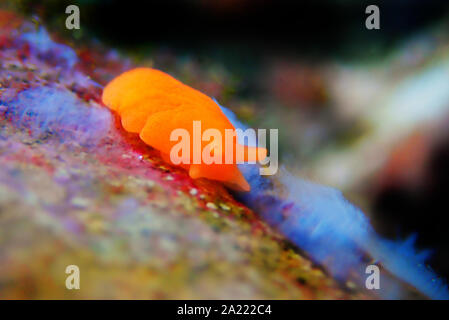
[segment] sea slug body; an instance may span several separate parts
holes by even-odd
[[[226,128],[235,131],[234,127],[214,100],[202,93],[182,83],[164,72],[150,68],[137,68],[126,72],[113,79],[104,89],[102,99],[104,104],[120,116],[122,125],[126,131],[137,134],[148,145],[160,151],[162,157],[165,161],[170,162],[170,152],[177,142],[170,139],[172,132],[180,128],[188,131],[192,140],[195,135],[193,123],[200,120],[202,134],[208,129],[218,129],[222,134],[223,140],[220,146],[225,146],[224,150],[220,149],[220,156],[224,160],[220,163],[213,163],[195,162],[192,158],[194,142],[190,141],[191,152],[187,161],[179,164],[187,170],[192,178],[205,178],[223,182],[234,190],[249,191],[250,187],[238,168],[236,163],[263,160],[267,154],[266,148],[244,147],[244,158],[236,159],[237,139],[234,135],[231,145],[224,142]],[[226,152],[233,155],[233,163],[224,162]],[[210,143],[202,140],[200,146],[202,151]],[[248,151],[253,148],[254,154]]]

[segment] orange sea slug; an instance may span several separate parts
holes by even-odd
[[[217,103],[204,94],[182,83],[164,72],[149,68],[136,68],[120,75],[114,79],[105,87],[102,97],[103,103],[118,114],[121,118],[121,123],[126,131],[139,134],[140,138],[148,145],[160,151],[164,160],[170,162],[170,152],[177,142],[169,140],[173,130],[181,128],[190,133],[190,140],[194,137],[193,126],[194,121],[201,121],[201,134],[208,129],[216,129],[220,131],[223,139],[219,148],[210,149],[212,153],[218,152],[223,163],[205,164],[202,159],[200,163],[193,161],[194,143],[190,141],[190,152],[186,162],[179,164],[189,171],[189,175],[193,178],[206,178],[220,181],[237,190],[249,191],[250,187],[236,165],[237,161],[244,162],[262,160],[266,157],[267,151],[263,148],[244,147],[244,157],[236,157],[237,137],[233,137],[231,143],[225,143],[225,129],[232,129],[235,133],[235,128],[223,113]],[[232,163],[225,163],[225,153],[230,153],[234,159]],[[199,145],[202,151],[210,143],[202,140]],[[250,149],[257,152],[250,153]]]

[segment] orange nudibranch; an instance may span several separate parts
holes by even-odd
[[[171,163],[170,158],[171,150],[178,143],[171,139],[172,132],[177,129],[185,129],[189,134],[191,140],[189,145],[190,151],[186,159],[180,165],[189,171],[190,178],[205,178],[223,182],[233,189],[245,191],[250,191],[250,186],[238,168],[236,163],[262,161],[267,155],[266,149],[238,145],[237,138],[234,133],[230,144],[225,142],[227,128],[235,131],[234,127],[214,100],[202,93],[182,83],[164,72],[150,68],[136,68],[120,75],[111,81],[104,89],[102,96],[103,103],[119,114],[123,128],[127,131],[138,135],[148,145],[160,151],[162,158]],[[212,163],[206,164],[202,159],[199,163],[193,159],[195,142],[191,139],[197,134],[193,128],[196,121],[201,123],[201,141],[199,145],[201,153],[208,146],[211,153],[223,159],[220,163]],[[222,141],[214,141],[216,147],[211,147],[210,143],[202,139],[204,132],[209,129],[216,129],[221,133]],[[224,161],[227,153],[232,155],[232,163]],[[243,158],[236,150],[237,146],[243,147]]]

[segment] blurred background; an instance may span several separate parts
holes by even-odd
[[[449,158],[449,2],[442,0],[401,0],[379,1],[343,0],[285,1],[251,0],[117,1],[81,1],[24,0],[9,1],[7,5],[43,22],[75,44],[87,41],[97,41],[108,45],[137,64],[159,68],[215,98],[253,127],[280,129],[280,162],[302,177],[338,188],[353,202],[357,203],[370,218],[376,230],[389,239],[402,239],[412,234],[417,233],[417,247],[434,250],[429,264],[437,273],[449,278],[449,221],[448,217],[449,175],[447,166]],[[81,30],[67,30],[62,27],[66,18],[65,9],[68,4],[77,4],[81,11]],[[367,30],[365,7],[374,3],[380,7],[380,30]]]

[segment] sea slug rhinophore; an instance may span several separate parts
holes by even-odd
[[[177,129],[184,129],[188,132],[191,140],[195,137],[194,122],[201,121],[201,136],[207,129],[215,129],[220,132],[223,140],[218,143],[220,149],[210,149],[212,153],[219,152],[220,163],[208,163],[193,161],[194,147],[195,142],[190,140],[188,158],[179,165],[188,170],[190,177],[195,178],[205,178],[222,182],[234,189],[248,192],[251,188],[238,168],[236,163],[259,161],[263,160],[267,155],[267,149],[243,146],[243,157],[239,157],[235,147],[239,146],[235,134],[230,144],[225,142],[225,130],[230,129],[235,133],[235,128],[221,110],[219,106],[214,100],[202,93],[182,83],[164,72],[150,68],[137,68],[126,72],[113,79],[104,89],[102,97],[103,103],[120,116],[122,125],[126,131],[139,134],[140,138],[148,145],[160,151],[162,157],[165,161],[173,163],[170,158],[170,152],[177,142],[170,138],[173,131]],[[203,151],[211,142],[200,140],[200,150]],[[225,154],[231,154],[233,158],[232,164],[225,160]]]

